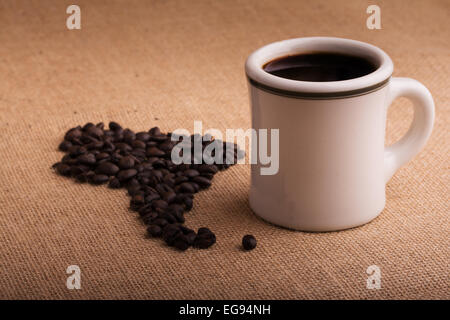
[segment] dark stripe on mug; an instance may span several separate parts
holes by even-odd
[[[325,92],[321,93],[307,92],[301,92],[286,90],[281,89],[268,86],[256,81],[252,79],[247,75],[248,82],[257,88],[272,94],[288,97],[302,99],[337,99],[353,97],[367,94],[378,90],[385,86],[389,81],[390,77],[383,81],[372,86],[367,87],[355,90],[346,91],[340,92]]]

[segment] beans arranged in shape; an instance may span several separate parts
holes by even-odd
[[[175,165],[171,160],[172,149],[179,142],[171,140],[171,133],[163,134],[157,126],[148,131],[138,132],[123,128],[117,122],[110,122],[107,129],[103,123],[89,123],[68,130],[58,149],[66,153],[61,160],[52,166],[60,175],[71,177],[81,183],[87,182],[94,185],[107,184],[111,188],[125,188],[131,198],[129,208],[139,213],[142,220],[147,226],[147,231],[150,237],[162,238],[166,244],[183,251],[192,246],[201,249],[210,248],[216,241],[216,235],[207,228],[199,228],[197,232],[183,225],[185,221],[185,214],[192,209],[194,194],[209,187],[215,174],[219,171],[226,169],[231,165],[225,162],[226,154],[232,152],[233,164],[244,154],[236,144],[218,141],[224,145],[223,164],[194,164],[194,147],[191,148],[191,164],[183,164]],[[191,141],[201,141],[203,149],[212,141],[204,141],[201,135],[191,135]]]

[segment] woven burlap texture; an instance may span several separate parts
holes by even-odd
[[[377,1],[381,9],[382,30],[368,30],[366,25],[368,1],[258,1],[74,1],[81,7],[82,29],[69,31],[66,27],[66,9],[73,1],[43,1],[3,0],[0,6],[0,299],[124,299],[128,298],[161,299],[246,299],[253,298],[294,299],[449,298],[449,221],[448,216],[449,120],[450,28],[448,22],[450,4],[447,0]],[[82,123],[114,120],[132,129],[143,130],[156,125],[166,132],[180,127],[192,130],[194,120],[201,120],[206,128],[247,128],[251,125],[244,67],[245,58],[256,48],[276,40],[313,35],[346,37],[372,43],[384,49],[393,59],[395,66],[394,76],[405,76],[417,79],[430,89],[436,102],[436,119],[434,131],[425,149],[394,176],[387,186],[387,205],[382,214],[372,222],[359,228],[334,233],[303,233],[275,227],[257,218],[248,206],[249,165],[239,165],[217,175],[211,188],[196,195],[193,211],[187,215],[187,225],[194,228],[207,226],[216,232],[218,243],[210,250],[191,250],[181,253],[166,247],[161,241],[146,239],[144,226],[135,213],[129,211],[125,191],[79,184],[55,174],[49,167],[63,156],[56,148],[67,129]],[[406,99],[398,99],[388,113],[387,144],[395,141],[405,133],[412,118],[412,107]],[[66,285],[66,267],[77,264],[81,269],[81,290],[67,290]],[[381,290],[368,290],[366,268],[375,264],[381,268],[382,286]],[[257,250],[243,253],[239,247],[242,235],[253,233],[259,241]]]

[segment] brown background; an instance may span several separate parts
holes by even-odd
[[[449,214],[448,198],[449,136],[450,6],[450,1],[376,1],[382,9],[382,30],[367,30],[365,8],[374,1],[165,1],[2,1],[0,8],[0,298],[150,298],[235,298],[282,298],[293,299],[330,298],[449,298]],[[248,207],[249,166],[236,166],[216,176],[212,189],[197,195],[194,209],[187,218],[188,227],[210,226],[216,233],[219,241],[211,250],[180,253],[164,246],[160,241],[146,239],[144,227],[135,214],[127,211],[128,199],[124,191],[77,184],[52,172],[49,167],[63,155],[56,148],[66,129],[82,123],[115,120],[130,128],[141,130],[157,125],[166,131],[181,127],[193,130],[193,120],[202,120],[205,126],[219,128],[248,128],[250,120],[246,83],[243,67],[246,57],[259,46],[276,40],[313,35],[340,36],[374,43],[390,54],[395,64],[394,76],[408,76],[422,81],[433,94],[436,105],[435,129],[427,146],[413,161],[399,171],[387,185],[387,207],[372,223],[352,230],[319,234],[296,232],[274,227],[257,218]],[[401,98],[389,111],[387,142],[395,141],[406,131],[412,117],[411,105]],[[70,31],[65,27],[66,7],[73,3],[79,4],[82,12],[82,29]],[[78,264],[82,271],[82,289],[70,291],[65,286],[67,265]],[[366,290],[366,267],[377,264],[382,271],[382,290]],[[252,252],[241,252],[238,245],[245,233],[253,233],[259,240],[258,248]]]

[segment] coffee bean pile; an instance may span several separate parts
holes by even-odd
[[[203,141],[203,137],[197,134],[190,137],[192,144],[191,164],[184,164],[175,165],[171,160],[171,150],[181,139],[172,142],[171,133],[163,134],[157,126],[148,131],[136,132],[122,128],[117,122],[110,122],[107,130],[103,123],[94,124],[90,123],[70,129],[59,146],[59,150],[66,152],[62,160],[52,166],[61,175],[74,178],[77,182],[98,185],[107,183],[110,188],[125,188],[131,198],[130,207],[133,211],[138,212],[143,222],[148,226],[147,230],[150,237],[161,237],[167,244],[180,250],[186,250],[191,246],[202,249],[210,248],[216,241],[216,236],[212,231],[204,227],[195,231],[183,225],[185,221],[185,213],[192,209],[194,194],[209,187],[215,174],[231,165],[225,162],[227,153],[231,153],[234,163],[244,154],[236,144],[216,140],[215,143],[224,143],[223,164],[194,164],[194,141],[201,142],[203,149],[214,140]]]

